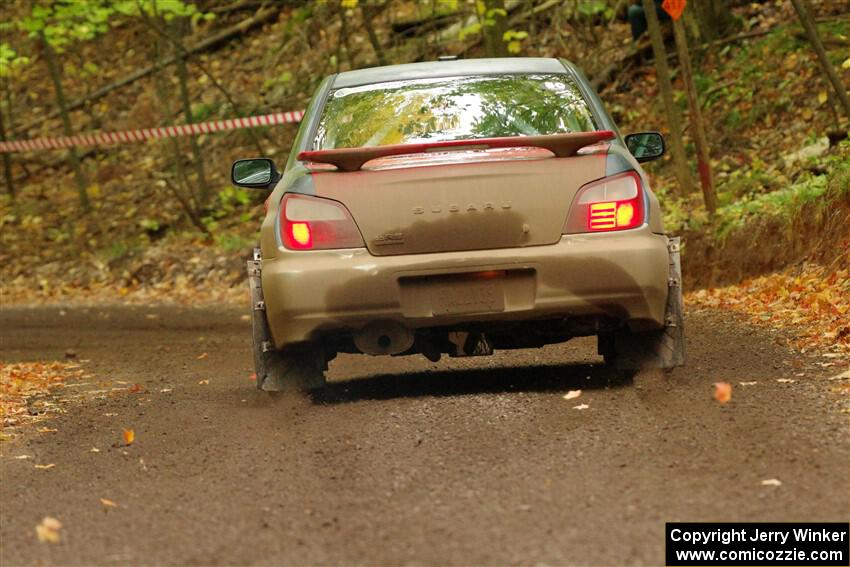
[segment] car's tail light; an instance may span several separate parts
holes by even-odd
[[[294,250],[310,250],[364,247],[364,241],[353,219],[347,209],[340,203],[331,200],[296,194],[286,194],[283,199],[280,208],[280,232],[281,240],[286,248]]]
[[[589,183],[579,190],[571,207],[564,229],[564,234],[623,230],[640,226],[644,220],[643,197],[640,178],[636,172],[631,171]]]

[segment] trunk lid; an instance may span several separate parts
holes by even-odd
[[[605,153],[560,158],[524,159],[513,156],[509,159],[470,161],[458,155],[452,157],[455,162],[444,164],[432,154],[405,157],[406,167],[401,167],[397,160],[390,164],[374,164],[375,169],[346,172],[334,171],[313,173],[316,195],[339,201],[347,207],[356,222],[371,254],[381,256],[518,247],[553,244],[559,241],[570,206],[579,187],[605,175]],[[426,161],[418,167],[417,159]]]

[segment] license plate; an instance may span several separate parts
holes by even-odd
[[[490,312],[502,312],[505,308],[504,292],[502,283],[498,278],[489,280],[471,280],[445,281],[433,286],[431,290],[431,300],[432,310],[435,315],[481,313]]]

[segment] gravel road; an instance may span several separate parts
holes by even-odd
[[[850,430],[825,377],[836,374],[777,345],[773,337],[717,312],[688,313],[689,365],[668,376],[646,372],[629,384],[608,388],[592,340],[473,359],[378,358],[341,356],[330,365],[331,384],[321,395],[272,399],[254,388],[249,348],[250,328],[235,309],[105,308],[4,308],[0,313],[0,358],[6,361],[62,359],[71,348],[94,378],[66,390],[88,400],[66,403],[66,413],[44,423],[59,431],[40,434],[34,426],[0,446],[0,565],[64,565],[431,564],[662,565],[665,521],[847,521],[850,514]],[[60,544],[39,543],[34,528],[47,515],[62,521]],[[735,385],[732,402],[723,407],[711,397],[711,384],[721,379]],[[133,446],[118,446],[124,428],[136,432]],[[581,388],[580,399],[564,400],[564,393]],[[130,394],[125,388],[136,382],[144,391]],[[48,470],[35,469],[33,463],[56,463]],[[765,479],[779,479],[781,486],[763,486]],[[118,507],[103,507],[101,497],[114,501]]]

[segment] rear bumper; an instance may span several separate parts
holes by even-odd
[[[621,233],[566,235],[555,245],[520,248],[375,257],[365,249],[301,252],[279,249],[275,258],[263,261],[262,280],[269,326],[277,348],[318,339],[325,334],[358,330],[370,322],[381,320],[397,320],[410,329],[489,321],[517,321],[542,318],[603,314],[615,317],[639,329],[662,327],[667,293],[668,265],[667,238],[644,227]],[[479,309],[477,313],[460,313],[453,307],[447,308],[434,298],[433,277],[492,270],[505,271],[514,277],[504,278],[497,289],[500,297],[497,311],[487,312],[485,299],[471,309]]]

